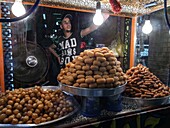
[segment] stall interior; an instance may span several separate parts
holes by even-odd
[[[58,38],[61,33],[60,25],[61,19],[61,15],[67,12],[71,14],[76,17],[73,22],[74,22],[73,29],[78,30],[86,27],[90,25],[94,14],[95,6],[96,1],[91,1],[80,2],[76,4],[80,5],[75,7],[77,0],[72,3],[66,3],[67,1],[53,3],[42,1],[45,6],[39,6],[37,10],[25,21],[22,21],[23,23],[16,22],[9,24],[4,23],[3,27],[2,27],[4,42],[8,42],[4,46],[5,57],[4,58],[5,65],[4,66],[5,78],[5,82],[4,84],[6,89],[12,89],[17,88],[22,86],[25,87],[41,83],[42,84],[48,83],[54,85],[56,82],[56,80],[49,80],[50,76],[53,72],[50,73],[50,68],[53,67],[57,69],[58,62],[55,58],[51,56],[47,49],[43,49],[48,45],[42,43],[49,38],[49,39],[56,42],[56,38]],[[90,34],[83,39],[86,45],[86,49],[89,49],[97,47],[104,46],[108,47],[113,50],[121,62],[123,70],[125,71],[130,68],[132,64],[136,65],[140,62],[147,66],[151,68],[155,64],[150,64],[150,62],[156,59],[151,57],[150,61],[148,63],[148,57],[151,50],[148,49],[155,49],[153,48],[149,48],[149,42],[155,39],[155,35],[151,33],[150,35],[145,34],[141,32],[145,19],[149,18],[156,17],[155,15],[159,15],[162,20],[161,23],[164,22],[165,31],[169,29],[166,26],[166,22],[163,16],[164,14],[164,10],[160,10],[163,6],[164,3],[160,1],[143,1],[139,2],[132,1],[132,4],[128,4],[128,2],[120,1],[122,5],[123,4],[121,12],[115,13],[111,7],[113,1],[109,1],[101,1],[103,10],[109,10],[110,18],[101,26],[95,31]],[[33,45],[37,45],[38,43],[39,52],[35,53],[36,54],[42,53],[44,57],[40,57],[41,64],[43,65],[40,69],[34,70],[29,70],[28,74],[23,73],[26,65],[22,64],[23,68],[17,68],[18,62],[15,63],[8,59],[12,57],[12,52],[10,47],[14,44],[14,52],[16,46],[17,48],[16,42],[25,42],[27,41],[33,43],[31,46],[23,46],[26,50]],[[162,80],[167,84],[169,84],[169,59],[163,60],[163,64],[158,64],[152,71],[161,77]],[[2,17],[14,17],[10,10],[12,4],[8,3],[2,2]],[[134,16],[138,16],[137,19],[136,30],[131,28],[132,26],[132,21]],[[131,54],[132,49],[132,43],[136,44],[135,54]],[[137,32],[136,36],[136,40],[132,41],[134,37],[131,37],[131,34],[135,34],[134,31]],[[33,6],[28,4],[24,7],[28,10]],[[38,76],[36,75],[39,70],[44,71]],[[21,33],[16,29],[20,27],[24,33],[24,35],[20,30]],[[166,52],[165,55],[169,58],[167,53],[168,49],[164,48]],[[56,65],[49,62],[51,60],[55,61]],[[57,49],[58,54],[61,54],[59,49]],[[154,19],[155,22],[158,23],[158,19]],[[60,4],[55,8],[56,3]],[[163,43],[169,47],[168,43]],[[156,57],[157,58],[165,58],[167,57]],[[131,58],[135,58],[134,62],[132,63],[133,59]],[[54,5],[52,7],[46,5]],[[23,52],[27,53],[23,48]],[[161,69],[161,71],[155,70],[157,69]],[[167,2],[167,6],[170,4]],[[162,59],[158,63],[162,62]],[[166,34],[162,35],[167,35],[167,31]],[[155,28],[154,26],[153,32]],[[86,6],[85,8],[84,3]],[[85,48],[81,49],[84,50]],[[28,72],[27,70],[24,71]]]
[[[8,37],[7,44],[10,40],[12,43],[4,48],[10,49],[5,51],[5,78],[6,82],[5,85],[6,89],[12,89],[22,87],[30,87],[36,84],[42,84],[57,85],[57,77],[53,76],[58,72],[60,66],[56,57],[51,54],[48,49],[49,45],[54,43],[57,46],[58,46],[57,40],[62,34],[60,26],[62,14],[66,14],[67,13],[71,14],[74,18],[72,27],[76,31],[88,27],[92,22],[92,18],[94,13],[81,12],[59,9],[40,6],[29,18],[24,21],[17,22],[11,23],[11,26],[9,26],[8,30],[11,30],[9,34],[12,36],[10,38],[9,35],[5,35],[4,38]],[[82,41],[85,44],[81,51],[88,49],[92,49],[98,47],[108,47],[113,50],[115,54],[122,63],[122,67],[125,72],[129,67],[129,56],[130,38],[131,18],[118,17],[114,16],[110,16],[108,20],[104,23],[95,31],[84,37]],[[38,64],[28,68],[28,65],[24,62],[28,55],[27,54],[36,56],[38,60]],[[61,54],[59,46],[57,47],[55,52],[59,55]],[[6,54],[10,53],[13,52],[13,55],[11,56],[6,56]],[[12,61],[8,59],[12,56]],[[28,10],[31,6],[27,6]],[[11,44],[14,47],[10,48]],[[7,76],[12,74],[12,77]],[[5,22],[3,26],[6,26]],[[17,50],[19,47],[21,50]],[[8,5],[11,6],[11,4]]]

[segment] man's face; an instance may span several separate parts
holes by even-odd
[[[60,25],[61,29],[63,29],[63,31],[70,32],[71,30],[71,23],[69,18],[64,18],[61,23],[61,27]]]

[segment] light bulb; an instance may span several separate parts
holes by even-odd
[[[144,26],[142,28],[142,32],[146,34],[149,34],[152,30],[152,26],[150,22],[150,20],[145,20]]]
[[[22,3],[22,0],[15,0],[15,1],[11,8],[13,14],[17,17],[24,15],[26,12],[26,11]]]
[[[104,20],[103,16],[101,12],[101,6],[100,2],[97,2],[96,7],[96,12],[93,18],[93,23],[96,25],[101,25],[102,24]]]
[[[101,13],[101,10],[97,9],[99,10],[96,10],[96,13],[93,18],[93,23],[96,25],[101,25],[103,22],[103,17]]]

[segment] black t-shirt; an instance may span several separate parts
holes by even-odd
[[[82,40],[80,33],[80,31],[79,31],[72,33],[72,35],[68,38],[64,38],[66,37],[62,36],[59,38],[59,44],[61,48],[60,64],[62,68],[63,67],[68,63],[72,61],[76,56],[80,54],[80,50],[81,38]]]

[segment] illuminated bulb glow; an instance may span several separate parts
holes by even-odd
[[[22,3],[22,0],[15,0],[15,1],[11,8],[13,14],[17,17],[24,15],[26,12],[26,11]]]
[[[96,12],[93,18],[93,23],[96,25],[101,25],[102,24],[104,20],[103,16],[101,12],[101,4],[99,0],[96,4]]]
[[[150,22],[150,20],[145,20],[144,26],[142,28],[142,32],[146,34],[149,34],[152,30],[152,26]]]
[[[96,12],[93,18],[93,23],[96,25],[101,25],[102,24],[104,19],[103,18],[102,13],[101,15],[101,10],[97,9],[99,10],[96,10]]]

